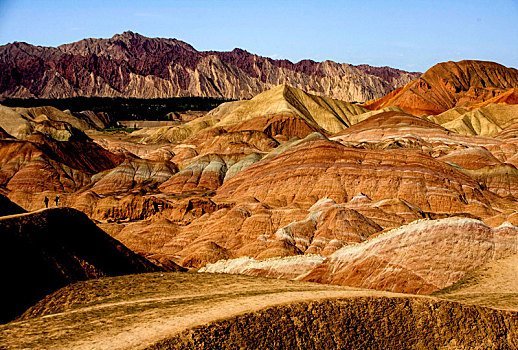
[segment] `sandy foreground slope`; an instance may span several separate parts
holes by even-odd
[[[87,349],[128,349],[144,347],[189,328],[247,312],[252,312],[270,306],[301,301],[307,301],[328,298],[362,296],[368,295],[391,296],[395,294],[317,284],[231,275],[184,273],[153,273],[149,274],[122,276],[118,278],[108,278],[78,283],[62,289],[40,302],[19,320],[0,327],[0,346],[11,348],[41,348],[60,349],[64,348]]]
[[[473,271],[461,279],[455,284],[434,294],[440,297],[463,302],[473,304],[502,309],[518,311],[518,255],[515,254],[508,257],[486,263]]]
[[[515,313],[465,305],[433,298],[309,283],[241,276],[193,273],[151,273],[101,279],[77,283],[64,288],[51,295],[26,312],[22,318],[0,327],[0,348],[92,349],[187,348],[276,348],[309,346],[319,348],[361,347],[367,345],[377,348],[390,348],[399,343],[411,348],[431,342],[445,348],[454,349],[477,343],[484,348],[499,344],[511,348],[516,347],[516,332],[518,321]]]

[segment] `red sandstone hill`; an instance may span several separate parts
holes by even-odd
[[[492,228],[477,220],[462,218],[448,218],[440,220],[430,220],[416,221],[410,224],[384,233],[362,244],[342,248],[308,274],[304,279],[322,283],[332,283],[376,289],[419,294],[428,294],[453,284],[468,271],[484,263],[512,255],[517,253],[516,237],[518,228],[508,223]]]
[[[92,142],[55,141],[40,135],[34,135],[28,140],[0,140],[0,188],[10,192],[8,197],[29,210],[38,209],[44,206],[43,197],[53,198],[58,194],[76,191],[89,184],[93,174],[116,167],[123,161],[123,157],[112,153]]]
[[[429,114],[435,115],[454,107],[482,107],[486,101],[497,103],[516,103],[516,88],[518,88],[518,70],[492,62],[468,60],[457,62],[446,62],[435,65],[417,79],[377,100],[367,102],[365,106],[371,109],[378,109],[390,106],[397,106],[408,112],[418,115]]]
[[[321,198],[328,197],[340,203],[348,201],[358,193],[364,193],[374,200],[402,198],[424,209],[438,212],[445,209],[452,213],[464,206],[463,196],[467,196],[468,201],[486,202],[478,184],[471,179],[450,166],[437,161],[430,156],[414,150],[403,148],[388,150],[374,150],[346,147],[339,143],[330,141],[318,134],[313,134],[274,157],[267,157],[240,172],[222,185],[214,198],[219,201],[238,201],[244,198],[255,198],[261,202],[273,205],[287,205],[293,203],[307,203],[311,205]],[[401,179],[413,179],[405,182]]]
[[[175,262],[186,267],[199,267],[225,259],[249,257],[260,260],[284,256],[319,254],[308,261],[313,264],[350,244],[364,241],[384,230],[395,228],[420,218],[440,218],[457,215],[487,220],[497,225],[506,220],[514,222],[518,184],[518,145],[514,140],[493,138],[494,134],[482,132],[486,127],[475,128],[476,133],[462,135],[453,130],[451,122],[461,117],[475,127],[486,119],[504,127],[514,124],[513,106],[493,105],[482,108],[468,119],[461,107],[431,118],[420,118],[392,107],[379,111],[367,111],[359,105],[308,94],[290,86],[281,85],[249,100],[223,104],[205,116],[179,126],[143,129],[122,138],[101,132],[89,133],[96,143],[84,141],[85,151],[71,141],[59,142],[29,134],[27,140],[3,139],[0,150],[0,181],[8,197],[29,210],[43,207],[43,196],[62,194],[61,203],[80,210],[101,223],[103,229],[131,249],[152,259]],[[274,277],[290,277],[294,271],[277,275],[271,270]],[[18,129],[11,125],[9,131]]]
[[[49,288],[50,283],[120,273],[110,264],[134,257],[123,245],[165,268],[180,269],[176,264],[206,272],[235,273],[321,282],[311,288],[332,288],[322,283],[422,294],[465,285],[474,270],[492,264],[514,284],[518,229],[518,150],[515,100],[517,88],[505,88],[514,81],[499,70],[503,66],[492,64],[485,71],[474,63],[478,70],[469,77],[457,70],[459,63],[442,72],[445,82],[429,79],[431,89],[421,95],[436,109],[444,102],[457,106],[436,116],[418,117],[393,106],[370,112],[360,105],[312,95],[286,85],[269,90],[250,100],[226,103],[201,118],[174,127],[144,128],[129,135],[89,132],[90,139],[59,142],[61,129],[53,127],[34,132],[41,120],[40,111],[6,112],[0,123],[4,131],[0,145],[0,192],[29,210],[43,206],[42,196],[62,194],[60,203],[83,211],[103,229],[97,229],[85,216],[67,208],[0,218],[0,247],[8,249],[0,257],[0,267],[7,269],[8,300],[21,300],[15,313],[42,296],[22,294],[35,291],[30,282]],[[105,330],[118,322],[125,331],[104,334],[104,338],[128,346],[118,334],[150,335],[140,329],[162,330],[179,322],[166,313],[172,313],[191,322],[178,307],[179,303],[194,310],[190,298],[204,301],[198,309],[208,311],[200,285],[188,282],[195,274],[171,278],[156,273],[149,281],[147,275],[77,283],[44,299],[25,316],[54,310],[52,315],[34,319],[34,324],[45,325],[41,336],[52,341],[54,331],[71,340],[71,329],[61,327],[64,319],[75,319],[84,333],[76,336],[82,346],[92,332],[87,319]],[[207,277],[209,293],[225,303],[213,282],[219,279],[227,292],[231,290],[232,307],[217,305],[217,310],[234,310],[236,297],[251,296],[257,308],[257,294],[247,285],[237,290],[227,282],[235,277]],[[29,320],[17,321],[3,329],[13,344],[37,333]],[[110,48],[110,54],[97,45],[91,54],[123,61],[134,59],[122,48]],[[516,287],[501,295],[501,285],[493,283],[491,297],[514,306]],[[88,299],[84,289],[95,284],[88,304],[82,311],[73,301]],[[131,310],[144,310],[145,315],[134,316],[140,328],[131,328]],[[62,50],[81,51],[91,46],[90,40]],[[158,44],[140,48],[151,55],[163,49]],[[504,269],[500,258],[511,259],[513,269]],[[194,50],[172,40],[165,45],[179,45],[184,50]],[[131,298],[119,299],[127,288],[131,289]],[[470,303],[485,294],[464,296]],[[98,318],[111,307],[114,316]],[[482,325],[481,339],[487,338],[487,326]],[[462,347],[448,337],[448,346]],[[455,315],[455,309],[448,308],[444,315]],[[145,322],[152,313],[157,323]],[[108,305],[98,306],[106,294]],[[0,197],[0,206],[12,206]],[[275,294],[265,298],[282,302]],[[415,108],[423,108],[416,96]],[[388,338],[394,339],[392,323]],[[418,96],[414,88],[405,92]],[[372,313],[379,318],[379,306]],[[426,310],[438,311],[427,304]],[[503,90],[494,97],[485,96]],[[37,342],[40,348],[49,343]]]
[[[41,47],[19,42],[0,46],[0,97],[24,97],[57,98],[80,96],[114,96],[150,98],[184,96],[205,96],[237,99],[248,98],[276,85],[287,83],[310,92],[350,101],[364,101],[382,96],[416,78],[419,73],[411,73],[388,67],[355,66],[328,61],[320,62],[305,60],[295,63],[285,60],[276,60],[251,54],[238,48],[230,52],[198,51],[188,44],[175,39],[148,38],[128,31],[108,39],[87,39],[57,47]]]

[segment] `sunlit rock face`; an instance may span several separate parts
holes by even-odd
[[[463,218],[449,218],[437,220],[418,220],[398,228],[375,235],[360,243],[347,245],[327,256],[311,254],[288,257],[280,257],[261,260],[248,257],[219,261],[208,265],[199,271],[203,272],[243,274],[258,276],[289,278],[322,283],[327,283],[390,291],[419,294],[428,294],[453,284],[473,269],[485,263],[516,254],[518,250],[518,228],[508,222],[493,228],[478,220]]]
[[[9,197],[26,209],[32,210],[41,208],[44,204],[43,200],[45,196],[52,197],[58,194],[69,193],[77,191],[91,183],[91,179],[94,174],[114,167],[120,163],[123,159],[92,142],[61,142],[43,137],[36,137],[26,141],[5,139],[0,141],[0,185],[9,191]]]
[[[518,194],[518,144],[514,139],[515,105],[490,103],[476,108],[457,107],[436,115],[414,115],[393,104],[374,111],[357,104],[311,94],[286,84],[280,84],[247,100],[228,102],[207,113],[171,126],[145,127],[128,135],[115,135],[89,130],[83,139],[60,141],[63,122],[73,131],[95,126],[94,119],[86,126],[68,114],[50,109],[6,109],[1,119],[0,191],[27,210],[42,209],[44,198],[61,194],[61,204],[83,211],[108,233],[136,252],[166,266],[178,266],[215,272],[242,273],[263,276],[302,279],[380,289],[427,293],[452,283],[475,265],[474,260],[486,261],[484,244],[475,243],[473,257],[456,260],[438,276],[425,276],[424,266],[443,263],[450,252],[435,241],[453,244],[448,235],[461,242],[470,242],[463,232],[480,232],[479,240],[495,247],[501,244],[491,237],[505,231],[497,226],[505,222],[518,223],[515,198]],[[419,247],[422,257],[413,251],[391,256],[386,252],[398,250],[398,244]],[[470,243],[457,246],[461,255]],[[423,223],[404,226],[421,219],[431,219]],[[426,256],[437,256],[437,262],[425,260]],[[506,249],[513,250],[514,244],[509,239]]]
[[[389,106],[397,106],[410,113],[418,115],[435,115],[455,107],[477,107],[492,103],[507,103],[516,104],[516,97],[518,85],[518,70],[506,67],[493,62],[467,60],[458,62],[446,62],[435,65],[417,79],[377,100],[366,103],[366,108],[377,109]]]
[[[143,138],[142,143],[153,144],[166,142],[179,143],[195,143],[218,135],[224,137],[226,132],[234,134],[227,135],[228,141],[246,132],[254,132],[255,138],[260,133],[281,142],[294,138],[303,138],[314,132],[319,132],[330,135],[343,130],[359,121],[359,116],[370,111],[357,104],[327,97],[310,94],[287,84],[281,84],[254,96],[251,100],[227,102],[222,104],[202,117],[182,125],[141,131],[137,135]],[[249,141],[254,141],[251,136]]]
[[[218,189],[215,199],[222,201],[236,201],[240,198],[251,197],[272,205],[287,205],[291,203],[313,203],[320,198],[327,196],[339,203],[349,201],[355,194],[362,192],[375,201],[393,198],[404,199],[427,211],[440,211],[456,212],[464,210],[464,206],[470,202],[487,203],[477,182],[448,165],[437,161],[429,156],[411,149],[375,150],[350,148],[328,140],[316,134],[273,157],[259,161],[233,177]]]
[[[365,243],[354,246],[342,248],[304,277],[305,280],[348,285],[410,293],[426,294],[436,291],[453,284],[472,269],[486,262],[499,259],[517,253],[518,245],[518,228],[508,223],[492,228],[477,220],[462,218],[450,218],[434,221],[426,220],[418,221],[382,234]]]

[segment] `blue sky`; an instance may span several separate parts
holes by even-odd
[[[270,1],[181,0],[177,1],[100,1],[96,0],[84,1],[0,0],[0,45],[16,41],[23,41],[42,46],[55,46],[89,37],[108,37],[129,30],[151,37],[172,37],[188,42],[199,50],[227,51],[238,47],[257,54],[274,58],[285,58],[295,62],[307,58],[319,61],[326,59],[355,64],[386,65],[407,70],[424,71],[436,63],[449,60],[473,59],[492,60],[518,69],[518,0],[424,1],[325,1],[288,1],[284,0]]]

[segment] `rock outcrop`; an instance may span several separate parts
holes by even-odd
[[[277,277],[373,289],[416,294],[428,294],[452,285],[458,281],[472,270],[486,263],[513,255],[518,252],[518,228],[507,222],[493,229],[479,220],[458,217],[435,220],[422,219],[392,230],[379,232],[356,244],[350,242],[328,256],[311,254],[262,260],[244,257],[208,264],[200,272],[243,274],[255,276]]]
[[[28,210],[41,209],[45,196],[61,195],[61,204],[83,211],[112,236],[140,254],[166,266],[178,264],[185,267],[274,277],[297,278],[332,261],[337,254],[355,244],[366,245],[378,235],[420,219],[441,219],[453,216],[462,217],[495,226],[507,221],[518,224],[515,205],[518,194],[518,145],[513,137],[515,123],[514,106],[492,103],[474,110],[459,106],[439,115],[417,117],[394,105],[371,111],[357,104],[310,94],[283,83],[248,100],[225,103],[204,116],[169,127],[145,127],[128,135],[89,131],[90,140],[61,142],[33,131],[32,121],[39,112],[56,118],[53,122],[72,124],[59,112],[49,109],[14,111],[23,133],[23,120],[29,123],[29,134],[21,141],[5,135],[0,154],[0,190]],[[404,290],[427,292],[444,284],[436,281],[422,281],[401,287],[402,276],[387,282],[383,276],[365,287],[384,288],[390,284]],[[468,267],[451,270],[460,276]],[[451,126],[461,119],[463,128]],[[76,127],[92,127],[76,121]],[[19,129],[9,128],[14,135]]]
[[[287,83],[315,94],[324,95],[348,101],[364,101],[381,97],[392,90],[404,85],[417,77],[419,73],[411,73],[387,67],[354,66],[330,61],[320,62],[305,60],[295,63],[285,60],[276,60],[255,55],[239,49],[228,52],[199,52],[187,43],[175,39],[149,38],[128,31],[108,39],[87,39],[57,47],[43,47],[17,42],[0,47],[0,96],[7,97],[61,98],[79,96],[159,98],[181,96],[200,96],[233,99],[250,98],[263,91],[280,84]]]
[[[368,110],[355,104],[320,96],[312,95],[286,84],[282,84],[259,94],[250,100],[229,102],[223,104],[210,112],[205,116],[180,126],[160,128],[142,141],[146,143],[156,143],[165,141],[178,143],[197,136],[203,131],[211,130],[214,132],[223,130],[228,131],[260,131],[271,137],[283,136],[282,141],[296,137],[302,138],[313,132],[319,132],[330,134],[338,132],[357,122],[356,116],[364,113]]]
[[[342,248],[304,277],[304,280],[325,283],[333,283],[352,286],[417,294],[426,294],[439,290],[456,282],[468,272],[484,263],[516,254],[518,250],[518,228],[507,223],[495,228],[491,228],[477,220],[462,218],[450,218],[434,221],[419,221],[382,234],[362,244]]]
[[[476,304],[517,311],[518,211],[518,160],[517,71],[491,62],[467,61],[439,64],[415,81],[364,106],[318,95],[322,93],[346,99],[370,95],[403,81],[409,74],[388,69],[304,61],[296,64],[261,58],[236,49],[232,53],[200,52],[174,39],[148,39],[129,32],[110,39],[91,39],[55,48],[39,48],[17,42],[0,48],[0,90],[6,96],[168,96],[197,94],[202,96],[247,97],[256,94],[252,99],[224,103],[205,115],[176,116],[173,124],[140,122],[142,129],[131,133],[94,130],[106,126],[104,116],[91,112],[72,114],[47,107],[25,109],[0,107],[0,265],[5,282],[1,321],[9,320],[50,292],[69,283],[99,277],[151,271],[161,272],[78,282],[47,296],[17,321],[0,327],[0,346],[110,347],[195,348],[199,346],[259,348],[298,347],[331,348],[516,348],[516,314],[425,297],[397,295],[393,292],[437,295]],[[182,271],[189,269],[213,274],[166,274],[163,270]],[[46,196],[52,206],[71,207],[41,210]]]
[[[98,172],[113,168],[122,162],[123,158],[107,151],[93,142],[77,141],[60,142],[44,137],[33,138],[27,141],[13,140],[0,140],[0,186],[8,190],[10,198],[29,210],[39,209],[43,207],[43,200],[45,196],[52,197],[56,195],[78,190],[91,183],[91,176]]]
[[[484,196],[478,183],[449,165],[437,161],[425,154],[409,149],[374,150],[351,148],[328,140],[320,134],[313,134],[281,153],[267,157],[245,169],[224,183],[217,191],[215,201],[236,201],[249,197],[271,205],[282,206],[294,203],[306,203],[310,206],[319,199],[326,196],[340,203],[349,201],[356,194],[362,192],[375,201],[397,197],[408,201],[427,211],[445,211],[450,213],[464,211],[467,202],[488,203]]]
[[[101,120],[93,113],[78,113],[76,117],[70,113],[63,112],[53,107],[11,108],[0,105],[0,128],[10,136],[20,139],[27,139],[36,134],[42,134],[57,141],[83,141],[89,139],[84,133],[85,130],[102,128],[107,126],[106,122]]]
[[[139,190],[152,190],[170,178],[177,171],[175,167],[174,163],[159,161],[154,161],[139,159],[128,159],[115,168],[99,173],[92,177],[92,182],[95,182],[91,190],[98,194],[105,195],[111,193],[120,193],[125,194],[132,191]]]
[[[518,104],[490,104],[486,106],[472,110],[459,107],[453,108],[438,115],[429,117],[430,120],[452,131],[465,135],[478,135],[492,137],[499,135],[501,131],[517,123],[518,123]]]

